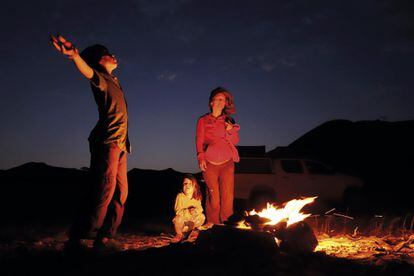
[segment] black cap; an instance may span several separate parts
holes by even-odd
[[[95,44],[84,49],[80,54],[80,55],[85,61],[88,65],[95,69],[100,69],[99,61],[100,61],[103,56],[107,55],[111,55],[106,47],[100,44]]]

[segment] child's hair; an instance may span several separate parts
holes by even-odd
[[[111,55],[107,47],[104,46],[100,44],[94,44],[96,45],[89,46],[83,50],[80,54],[80,55],[89,66],[96,70],[100,72],[104,71],[103,67],[99,63],[102,57],[106,55]]]
[[[184,179],[186,178],[191,180],[193,184],[194,188],[193,198],[197,200],[202,200],[202,196],[201,192],[200,187],[197,180],[194,175],[187,173],[186,173],[183,178]]]

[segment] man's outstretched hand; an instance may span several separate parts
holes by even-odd
[[[51,41],[54,47],[60,52],[66,56],[71,59],[75,58],[78,54],[78,51],[74,45],[69,41],[63,37],[59,35],[56,36],[50,35]]]
[[[63,37],[59,35],[56,36],[50,35],[50,38],[53,45],[59,52],[68,57],[68,58],[73,60],[77,68],[80,72],[83,75],[88,79],[92,78],[94,73],[92,68],[81,58],[76,48],[71,42],[67,40]]]

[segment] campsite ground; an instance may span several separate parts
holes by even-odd
[[[369,247],[363,236],[353,240],[355,245],[361,244],[360,248],[346,248],[342,245],[327,252],[321,251],[306,255],[285,253],[278,250],[271,251],[258,248],[252,248],[244,250],[238,250],[230,248],[216,248],[195,242],[191,243],[170,244],[171,228],[168,220],[148,220],[131,222],[122,228],[119,238],[124,243],[126,250],[118,253],[96,254],[91,250],[82,255],[68,256],[63,250],[63,246],[66,239],[67,224],[45,224],[15,225],[2,228],[0,238],[0,275],[104,275],[108,274],[131,275],[157,275],[186,274],[209,275],[271,275],[275,274],[282,275],[376,275],[380,274],[413,275],[414,271],[414,250],[411,244],[407,244],[406,250],[390,259],[391,253],[383,250],[378,240],[373,242],[377,247],[375,253],[361,258],[352,258],[351,254],[361,253]],[[349,254],[342,252],[342,258],[336,257],[340,250],[348,250]],[[320,236],[326,242],[334,242],[333,238]]]

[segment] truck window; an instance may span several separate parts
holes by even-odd
[[[300,160],[281,160],[281,166],[284,171],[288,173],[303,173],[304,171],[301,163]]]
[[[235,173],[243,174],[271,174],[273,173],[272,168],[272,160],[269,158],[250,158],[242,157],[238,163],[235,163]]]
[[[320,163],[305,160],[305,164],[309,172],[309,174],[314,174],[327,175],[331,175],[335,174],[335,172],[329,168],[324,165]]]

